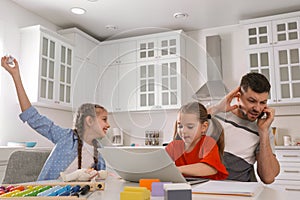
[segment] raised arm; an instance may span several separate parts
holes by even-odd
[[[237,87],[229,93],[217,104],[212,106],[207,109],[208,113],[213,115],[221,112],[228,112],[233,110],[239,107],[237,106],[239,105],[233,104],[235,105],[231,105],[232,102],[234,98],[236,98],[240,90],[240,87]]]
[[[257,171],[260,178],[264,183],[269,184],[273,182],[274,182],[276,176],[279,174],[280,170],[280,166],[278,161],[275,155],[273,154],[272,149],[270,144],[269,133],[270,127],[274,119],[275,114],[275,110],[272,108],[268,107],[264,109],[264,111],[267,116],[266,118],[258,119],[257,121],[260,140],[259,152],[256,154],[257,164]]]
[[[10,73],[13,79],[16,89],[20,106],[22,112],[26,110],[30,107],[31,107],[31,104],[26,93],[25,89],[24,89],[20,74],[18,61],[15,58],[13,61],[14,64],[12,65],[8,64],[8,59],[10,58],[5,56],[1,58],[1,66],[7,71]]]

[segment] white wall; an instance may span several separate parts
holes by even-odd
[[[0,74],[0,145],[6,145],[8,141],[38,141],[38,146],[53,146],[50,142],[37,134],[25,124],[22,123],[18,116],[20,111],[13,82],[9,74],[1,67]],[[9,0],[1,0],[0,3],[1,10],[0,15],[0,53],[1,57],[6,54],[12,54],[17,60],[20,56],[20,41],[19,28],[33,25],[40,24],[52,30],[57,30],[59,27],[39,17],[16,5]],[[39,108],[39,111],[52,119],[57,123],[65,127],[71,127],[72,123],[72,114],[69,112],[47,109],[43,108]],[[27,63],[19,63],[21,64],[20,68]],[[24,87],[30,87],[29,85]]]

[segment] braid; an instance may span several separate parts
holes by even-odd
[[[94,157],[93,155],[94,163],[94,169],[97,170],[98,170],[98,152],[97,147],[98,149],[97,140],[95,139],[91,142],[93,143],[94,151]]]
[[[81,169],[82,157],[82,149],[83,143],[76,129],[74,131],[75,134],[78,138],[78,145],[77,149],[78,153],[78,169]]]
[[[86,118],[86,117],[90,116],[94,118],[95,118],[97,114],[96,112],[96,108],[101,108],[99,109],[105,110],[105,108],[99,105],[95,104],[85,103],[87,104],[83,104],[79,107],[77,112],[74,118],[74,132],[75,134],[78,138],[78,169],[81,169],[82,159],[82,152],[83,140],[82,142],[83,135],[85,131],[84,122]],[[97,141],[96,141],[95,145],[93,140],[94,152],[94,160],[96,168],[97,168],[98,160],[98,158],[97,153],[98,155],[97,148]]]

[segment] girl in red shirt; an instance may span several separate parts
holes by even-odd
[[[181,107],[178,113],[174,136],[174,140],[166,147],[166,150],[171,157],[182,174],[189,177],[199,177],[217,180],[227,179],[228,173],[222,162],[222,158],[224,147],[224,132],[220,123],[209,115],[205,107],[201,104],[197,102],[192,102]]]

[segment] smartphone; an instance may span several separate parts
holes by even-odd
[[[258,117],[258,119],[260,119],[265,116],[265,112],[262,112]]]

